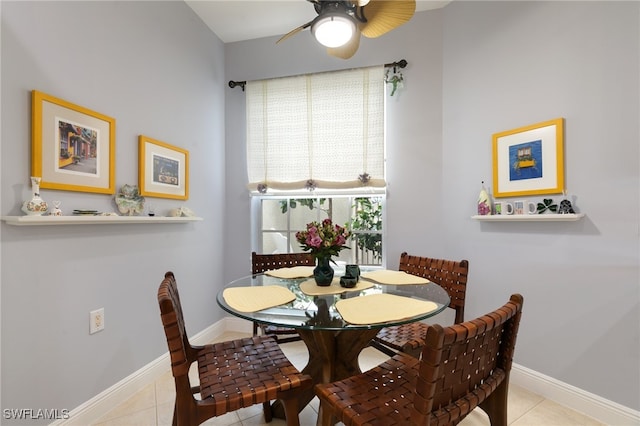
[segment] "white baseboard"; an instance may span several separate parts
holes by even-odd
[[[593,418],[607,425],[614,426],[640,426],[640,412],[624,406],[573,386],[514,363],[510,375],[510,383],[518,385],[549,400],[553,401]]]
[[[640,426],[640,412],[610,401],[517,364],[513,364],[510,378],[511,382],[555,402],[591,417],[605,424],[613,426]],[[170,370],[170,361],[168,352],[150,363],[69,412],[69,419],[56,421],[50,424],[56,426],[83,426],[93,423],[100,418]],[[226,332],[251,333],[253,328],[250,322],[236,317],[226,317],[190,338],[192,343],[198,345],[213,341]]]
[[[246,320],[236,317],[227,317],[222,320],[224,322],[225,332],[249,333],[250,334],[253,332],[252,328],[252,324],[250,321]]]

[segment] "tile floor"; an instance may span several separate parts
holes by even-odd
[[[168,371],[154,383],[149,385],[133,397],[93,423],[92,426],[158,426],[171,425],[175,392],[172,374]],[[523,388],[512,384],[510,388],[509,399],[508,424],[514,426],[594,426],[602,424],[586,416],[530,392]],[[281,426],[286,424],[283,420],[275,419],[270,423],[264,423],[261,404],[208,420],[204,425],[213,426],[235,426],[264,425]],[[301,342],[282,344],[282,349],[297,368],[302,369],[306,364],[308,356],[305,345]],[[361,370],[368,370],[388,357],[373,348],[365,348],[360,357]],[[315,398],[300,414],[300,422],[301,426],[316,425],[318,402]],[[489,425],[488,417],[478,408],[460,423],[463,426],[484,426]],[[228,340],[245,336],[237,333],[225,333],[219,340]]]

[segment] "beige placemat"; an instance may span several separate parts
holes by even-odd
[[[430,312],[437,309],[438,305],[433,302],[413,299],[406,297],[383,293],[384,294],[375,294],[352,298],[339,300],[335,305],[337,310],[345,321],[352,324],[373,324],[399,320]]]
[[[283,268],[265,271],[265,275],[268,275],[274,277],[288,279],[309,277],[313,275],[314,266],[297,266],[293,267]]]
[[[428,284],[430,281],[424,278],[409,274],[403,271],[385,270],[377,270],[368,272],[362,274],[361,278],[373,281],[380,284],[394,285],[415,284]]]
[[[290,302],[296,299],[295,294],[288,289],[283,287],[274,285],[275,286],[266,286],[236,287],[228,288],[223,291],[223,296],[228,305],[232,308],[240,312],[255,312],[264,309],[285,304]]]
[[[305,294],[313,296],[322,295],[338,294],[351,291],[358,291],[373,287],[374,283],[361,280],[357,283],[355,287],[349,288],[345,288],[340,285],[340,277],[334,277],[334,278],[330,286],[318,286],[314,279],[306,280],[300,284],[300,288]]]

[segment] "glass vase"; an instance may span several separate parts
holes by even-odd
[[[331,256],[317,256],[317,266],[313,269],[313,274],[316,284],[320,286],[330,286],[334,276],[334,271],[330,264]]]

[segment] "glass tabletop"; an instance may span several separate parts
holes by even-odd
[[[366,282],[371,287],[364,289],[351,289],[341,288],[339,294],[317,295],[306,294],[300,287],[306,281],[313,280],[313,277],[297,278],[282,278],[261,274],[257,274],[240,278],[229,283],[217,294],[217,302],[222,309],[238,317],[268,325],[314,330],[371,329],[403,324],[422,320],[442,312],[451,303],[447,292],[436,283],[391,285],[372,282]],[[353,324],[345,321],[336,307],[336,303],[343,300],[375,294],[387,294],[406,297],[414,300],[435,302],[436,308],[432,310],[397,320],[364,324]],[[223,294],[225,289],[236,287],[255,287],[258,286],[281,286],[292,292],[295,296],[295,300],[285,304],[253,312],[241,312],[228,304]],[[335,270],[335,277],[339,278],[345,271]],[[360,282],[367,281],[361,278]]]

